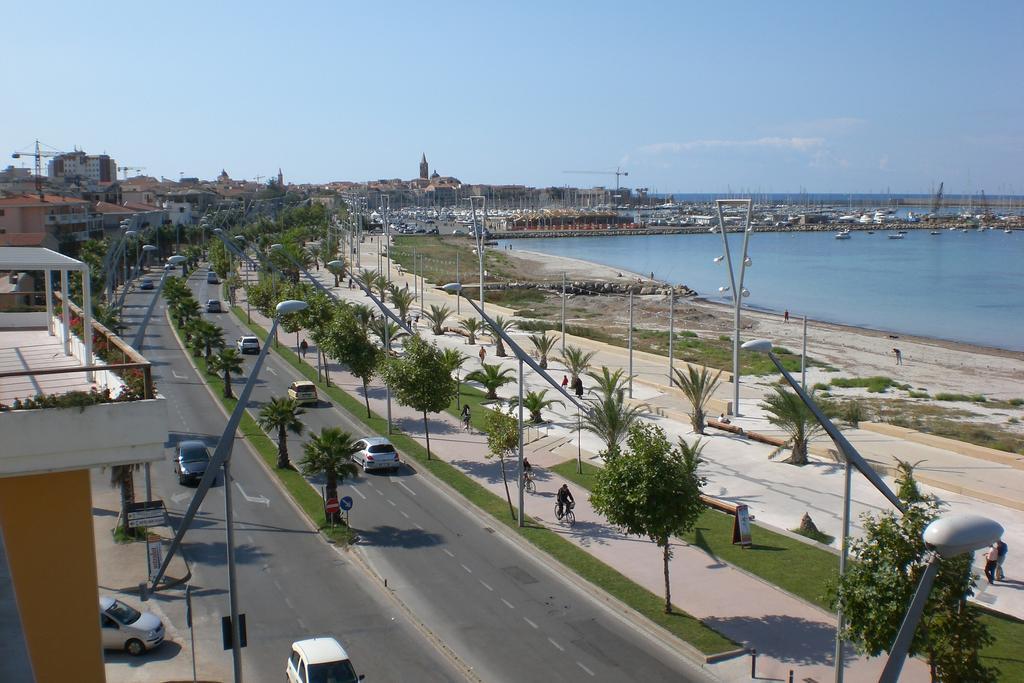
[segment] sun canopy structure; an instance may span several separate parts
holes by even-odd
[[[82,275],[83,307],[83,330],[92,329],[92,311],[89,266],[85,263],[46,248],[34,247],[0,247],[0,271],[7,270],[16,272],[45,271],[44,281],[46,290],[47,321],[52,320],[53,310],[52,273],[56,271],[61,273],[61,290],[66,295],[69,290],[68,281],[68,272],[79,271]],[[65,355],[71,356],[69,332],[70,328],[70,312],[68,306],[62,306],[62,312],[64,336],[63,343]],[[91,364],[92,352],[92,334],[83,334],[84,339],[86,364]],[[54,334],[53,327],[48,321],[47,328],[50,334]],[[92,373],[88,372],[87,379],[92,382]]]

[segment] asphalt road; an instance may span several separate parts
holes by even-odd
[[[240,611],[247,615],[248,646],[243,651],[243,668],[246,681],[281,681],[292,641],[316,635],[334,635],[345,645],[356,666],[370,681],[457,681],[462,676],[383,591],[367,581],[365,572],[314,534],[269,477],[242,440],[238,440],[232,458],[236,536],[237,573]],[[154,497],[164,499],[175,528],[196,489],[180,485],[172,471],[173,445],[183,438],[201,438],[212,451],[227,421],[175,342],[160,303],[148,329],[143,354],[153,362],[155,382],[168,401],[169,431],[165,461],[152,466]],[[231,681],[230,652],[221,651],[221,617],[229,613],[226,566],[223,481],[210,490],[185,541],[185,553],[192,567],[194,621],[199,663],[199,676]],[[156,598],[179,636],[188,638],[180,589]],[[124,318],[129,324],[140,321],[152,292],[130,294]],[[141,500],[144,485],[140,475],[135,482]]]
[[[491,521],[448,495],[408,464],[395,475],[369,473],[343,484],[341,494],[354,498],[351,522],[361,535],[359,546],[370,564],[400,599],[483,680],[490,681],[622,681],[703,681],[707,676],[544,565],[541,553],[527,553],[494,531]],[[277,528],[259,529],[260,516],[268,510],[236,498],[238,525],[252,530],[238,533],[247,576],[271,570],[283,585],[267,592],[278,604],[290,598],[297,606],[304,596],[314,604],[330,591],[331,578],[318,575],[325,565],[310,569],[265,558],[305,557],[300,547],[281,549],[279,536],[288,536],[305,546],[313,546],[306,534],[276,534]],[[367,435],[360,423],[339,408],[321,399],[320,404],[305,409],[305,437],[288,439],[292,461],[301,459],[303,439],[326,426],[340,426],[357,437]],[[299,376],[273,352],[267,358],[251,402],[260,407],[272,397],[285,395],[288,383]],[[254,482],[249,496],[275,497],[272,487],[241,467],[239,457],[232,473],[244,484]],[[205,315],[223,328],[228,343],[247,333],[230,313]],[[217,297],[217,285],[207,285],[201,274],[191,280],[198,301]],[[243,584],[243,601],[251,615],[258,609],[252,597],[265,594],[254,585]],[[404,655],[397,643],[378,641],[378,647],[390,658]],[[414,678],[385,676],[380,680],[431,680],[429,669],[420,669]],[[431,441],[442,451],[446,435],[443,430]],[[224,554],[222,545],[210,557],[211,563]],[[358,649],[357,663],[368,655]],[[344,630],[337,632],[344,640],[350,637]]]

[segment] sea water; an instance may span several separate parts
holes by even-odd
[[[747,251],[752,263],[745,272],[744,287],[750,291],[745,306],[830,322],[1014,350],[1024,350],[1024,232],[1005,233],[1000,229],[967,232],[942,230],[938,236],[927,230],[910,230],[903,239],[889,239],[892,230],[854,231],[850,240],[837,240],[831,232],[752,233]],[[731,302],[731,292],[719,293],[719,287],[731,285],[726,261],[715,264],[712,259],[724,253],[720,234],[518,239],[498,243],[520,249],[586,260],[639,273],[676,284],[684,284],[709,301]],[[742,233],[729,234],[729,244],[737,280],[742,251]]]

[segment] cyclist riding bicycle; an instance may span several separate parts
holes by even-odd
[[[558,517],[561,518],[565,511],[567,503],[574,507],[574,499],[567,485],[564,482],[557,493]]]

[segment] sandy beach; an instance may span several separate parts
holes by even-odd
[[[808,373],[809,382],[827,381],[838,375],[861,377],[884,375],[933,395],[942,392],[985,395],[988,399],[1005,400],[1024,397],[1024,353],[808,320],[808,355],[839,369],[839,375],[813,367]],[[517,264],[517,269],[541,280],[553,280],[565,272],[570,280],[605,280],[622,282],[647,276],[581,260],[518,249],[504,253]],[[741,339],[765,338],[798,353],[802,338],[802,322],[797,311],[792,311],[788,324],[777,314],[744,309],[741,319]],[[731,307],[693,298],[676,302],[676,328],[690,330],[702,336],[732,333],[733,321]],[[635,309],[635,325],[667,328],[667,296],[643,296]],[[607,315],[614,315],[622,325],[628,325],[625,298],[602,296],[593,304]],[[999,411],[1021,419],[1024,410]],[[900,348],[903,364],[897,365],[893,348]],[[979,406],[981,416],[987,411]],[[581,304],[577,296],[574,306]]]

